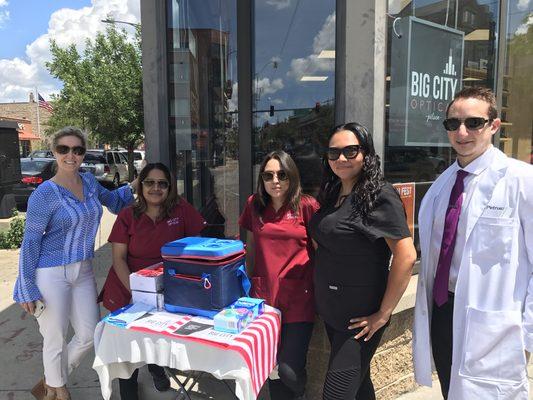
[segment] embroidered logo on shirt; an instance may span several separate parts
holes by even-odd
[[[292,211],[290,211],[286,213],[285,218],[287,220],[292,220],[297,219],[297,215]]]
[[[180,218],[178,217],[174,217],[176,218],[172,218],[168,220],[167,221],[167,225],[170,226],[174,225],[178,225],[180,221]]]

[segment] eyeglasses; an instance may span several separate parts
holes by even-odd
[[[260,175],[264,182],[268,182],[273,181],[275,175],[278,179],[280,181],[285,181],[289,178],[286,172],[282,170],[276,172],[266,171],[262,172]]]
[[[74,155],[80,156],[84,155],[86,151],[85,147],[81,146],[78,146],[70,147],[66,145],[58,145],[55,147],[55,151],[59,154],[63,155],[67,154],[71,151],[72,151]]]
[[[454,131],[458,130],[461,124],[464,123],[465,127],[470,130],[476,130],[481,128],[488,122],[492,122],[492,119],[486,119],[482,117],[469,117],[464,119],[454,118],[448,118],[443,121],[443,125],[447,131]]]
[[[329,147],[326,153],[327,158],[332,161],[338,160],[341,154],[342,153],[346,159],[351,159],[356,158],[359,153],[361,149],[361,145],[350,145],[343,148]]]
[[[141,182],[141,183],[144,187],[149,188],[156,186],[163,190],[167,190],[168,189],[170,185],[168,181],[164,180],[153,180],[147,179]]]

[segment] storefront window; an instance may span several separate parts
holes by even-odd
[[[502,126],[500,138],[500,149],[509,156],[533,164],[533,74],[533,5],[530,1],[510,0],[508,4],[507,42],[505,51],[506,55],[506,64],[503,79],[501,115],[502,119]]]
[[[453,95],[463,87],[480,86],[495,89],[497,57],[497,45],[499,14],[499,2],[489,0],[445,1],[426,0],[406,1],[389,0],[387,91],[384,169],[386,180],[395,183],[414,183],[413,210],[415,232],[417,225],[416,217],[422,198],[431,184],[455,159],[455,154],[448,142],[446,132],[442,126],[446,107]],[[418,235],[416,231],[414,241],[418,241]]]
[[[264,156],[271,151],[281,149],[287,151],[294,159],[300,170],[303,188],[306,193],[316,194],[320,185],[321,171],[321,159],[324,143],[334,124],[335,14],[335,0],[308,0],[304,2],[280,0],[254,0],[254,15],[253,104],[253,148],[254,184],[257,177],[257,170]]]
[[[236,0],[168,0],[168,21],[167,25],[169,86],[169,122],[172,144],[175,148],[178,184],[181,194],[198,209],[202,212],[209,225],[207,236],[233,236],[238,234],[238,195],[237,110],[236,13]]]

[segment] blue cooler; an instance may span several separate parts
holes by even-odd
[[[166,311],[205,316],[212,318],[222,309],[241,297],[249,294],[250,284],[245,271],[245,253],[243,243],[237,240],[222,239],[199,237],[187,237],[164,245],[161,250],[164,263],[164,303]]]

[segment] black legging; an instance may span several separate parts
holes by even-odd
[[[280,345],[277,358],[278,366],[279,380],[269,380],[269,388],[271,400],[290,400],[300,398],[304,393],[307,380],[306,365],[308,348],[313,329],[313,323],[309,322],[292,323],[282,324]]]
[[[385,327],[376,332],[367,343],[361,338],[357,340],[353,339],[358,330],[350,331],[339,331],[325,323],[328,337],[331,346],[331,350],[328,369],[323,391],[323,400],[375,400],[375,394],[370,375],[370,362],[379,344],[384,331]]]
[[[121,400],[138,399],[138,375],[139,369],[136,369],[132,374],[131,378],[123,379],[119,379],[119,387]],[[162,376],[166,374],[163,367],[153,364],[148,364],[148,370],[152,376]]]

